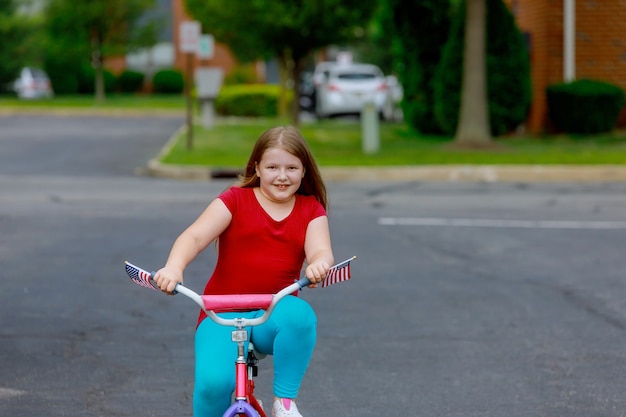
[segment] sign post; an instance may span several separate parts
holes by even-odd
[[[361,111],[362,144],[362,149],[365,154],[376,154],[380,149],[380,133],[379,118],[376,107],[373,100],[368,100],[364,105]]]
[[[192,109],[191,86],[193,79],[193,59],[199,48],[201,29],[200,21],[182,21],[179,28],[180,40],[179,48],[186,56],[186,67],[185,92],[187,103],[187,149],[193,149],[193,118]]]
[[[214,68],[207,66],[202,66],[196,69],[195,76],[195,82],[198,101],[200,107],[201,119],[203,127],[208,129],[214,126],[215,120],[215,116],[214,101],[218,94],[222,84],[223,76],[223,72],[221,68]],[[202,60],[209,60],[214,57],[215,45],[214,37],[209,34],[203,34],[200,38],[197,54],[198,58]]]
[[[212,128],[215,122],[215,118],[214,101],[218,95],[219,92],[222,85],[223,76],[223,72],[221,68],[204,67],[196,69],[195,76],[196,88],[198,100],[201,107],[201,118],[203,127],[207,128]]]

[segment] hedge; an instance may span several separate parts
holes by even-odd
[[[253,85],[243,85],[223,86],[215,102],[215,109],[217,114],[228,116],[265,117],[276,117],[280,90],[279,86],[275,85],[266,85],[257,84]]]
[[[624,106],[625,96],[624,90],[613,84],[597,80],[581,79],[572,82],[555,84],[546,88],[549,118],[558,130],[568,133],[587,134],[599,133],[611,131],[616,125],[620,112]]]
[[[152,80],[154,93],[175,94],[179,94],[183,92],[184,88],[184,79],[182,74],[180,71],[171,69],[163,69],[155,73]]]
[[[133,93],[138,91],[142,88],[145,77],[143,73],[136,71],[129,70],[125,70],[118,76],[117,81],[117,87],[120,92],[125,93]]]

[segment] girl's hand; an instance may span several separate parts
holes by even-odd
[[[155,273],[154,280],[155,282],[161,290],[169,295],[173,295],[177,284],[179,283],[183,284],[183,275],[182,271],[177,270],[173,268],[169,268],[166,266]]]
[[[307,266],[305,270],[305,274],[311,283],[310,288],[314,288],[318,287],[318,284],[322,282],[325,278],[330,266],[327,262],[323,261],[319,261],[311,263]]]

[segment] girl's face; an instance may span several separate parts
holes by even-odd
[[[299,188],[305,173],[303,165],[299,158],[280,148],[270,148],[265,151],[261,159],[256,165],[256,173],[260,180],[260,189],[264,196],[274,202],[285,202],[289,201]]]

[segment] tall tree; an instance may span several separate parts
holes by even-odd
[[[282,93],[282,103],[286,95],[287,83],[292,84],[294,92],[298,92],[301,73],[305,69],[306,60],[312,52],[332,44],[343,44],[354,38],[358,30],[368,23],[377,5],[377,0],[305,0],[297,2],[289,0],[186,0],[187,11],[200,21],[204,30],[214,35],[217,40],[227,44],[238,58],[244,62],[261,58],[277,58],[280,66]],[[298,124],[298,100],[292,100],[291,117],[294,124]]]
[[[398,76],[403,88],[403,100],[402,107],[406,123],[424,134],[440,134],[442,131],[434,116],[434,92],[433,81],[449,31],[450,21],[449,17],[450,5],[448,0],[389,0],[382,3],[382,12],[378,15],[384,30],[378,41],[388,42],[388,48],[393,51],[394,71]]]
[[[444,48],[435,78],[435,115],[444,132],[455,136],[457,145],[480,146],[492,146],[492,138],[515,130],[527,118],[531,97],[530,66],[527,41],[521,33],[510,10],[502,0],[461,0],[459,9],[454,12],[450,34]]]
[[[27,64],[33,65],[33,62],[29,62],[32,54],[25,54],[34,26],[30,20],[24,16],[16,15],[16,3],[12,0],[0,0],[0,89],[15,79],[19,72],[20,67]]]
[[[83,51],[89,51],[90,56],[83,58],[90,60],[95,72],[95,95],[97,101],[103,101],[105,97],[103,68],[105,56],[124,53],[129,44],[133,25],[146,9],[153,5],[154,0],[95,0],[85,1],[63,0],[50,0],[46,11],[52,38],[58,37],[62,39],[71,38],[80,42],[77,47]],[[79,62],[74,62],[74,66],[79,66]]]
[[[454,141],[460,145],[479,146],[491,143],[487,95],[486,48],[486,31],[487,13],[486,0],[466,0],[466,9],[465,37],[463,59],[463,69],[460,112],[459,121]]]

